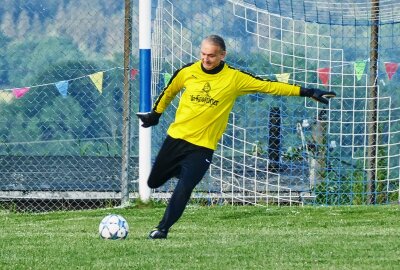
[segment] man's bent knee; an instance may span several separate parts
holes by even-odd
[[[155,179],[149,178],[151,179],[148,179],[147,183],[148,187],[152,188],[153,189],[161,187],[168,179]]]
[[[147,183],[148,187],[153,189],[156,188],[160,187],[162,185],[157,185],[156,183],[149,181]]]

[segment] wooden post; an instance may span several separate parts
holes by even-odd
[[[121,155],[122,159],[121,186],[121,205],[126,205],[129,201],[129,185],[128,176],[130,153],[130,63],[131,47],[132,25],[132,21],[131,0],[125,0],[125,16],[124,39],[124,76],[123,99],[123,113],[122,126],[123,124],[122,133],[122,151]]]
[[[377,83],[378,57],[379,23],[379,0],[371,0],[371,30],[370,53],[370,76],[369,81],[370,93],[368,107],[368,134],[367,159],[368,194],[368,203],[375,204],[376,201],[375,194],[377,175],[376,167],[377,163],[377,109],[378,87]]]

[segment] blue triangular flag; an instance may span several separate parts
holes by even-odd
[[[69,82],[67,81],[60,81],[56,83],[55,84],[60,94],[64,97],[68,96],[67,95],[68,86]]]

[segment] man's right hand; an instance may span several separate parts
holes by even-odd
[[[135,114],[139,117],[138,118],[142,121],[142,127],[147,128],[151,126],[157,125],[159,123],[159,119],[161,115],[161,113],[158,113],[153,110],[150,112],[146,113],[142,113],[140,112]]]

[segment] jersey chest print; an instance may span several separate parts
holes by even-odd
[[[190,101],[193,103],[201,103],[207,105],[211,106],[209,107],[214,107],[218,105],[219,101],[215,99],[210,96],[211,86],[209,82],[205,82],[202,88],[201,87],[201,91],[195,91],[197,92],[201,92],[198,94],[190,94]]]

